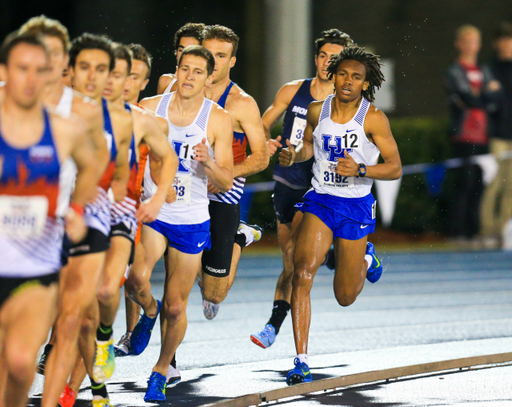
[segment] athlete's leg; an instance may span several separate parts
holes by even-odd
[[[153,370],[165,376],[167,375],[168,369],[174,354],[179,345],[183,341],[187,326],[186,308],[190,292],[194,283],[197,271],[201,266],[201,253],[195,254],[188,254],[181,252],[174,248],[170,247],[168,255],[169,277],[166,287],[166,293],[162,307],[162,316],[166,321],[165,337],[163,339],[159,358]]]
[[[97,301],[93,301],[86,309],[82,318],[80,333],[78,342],[80,353],[84,361],[88,374],[92,376],[96,345],[95,344],[96,333],[99,325],[99,306]]]
[[[125,300],[126,314],[126,318],[127,332],[132,332],[138,321],[139,315],[140,315],[141,307],[130,299],[127,290],[125,290]]]
[[[46,341],[48,333],[55,319],[57,310],[57,297],[58,289],[57,284],[54,283],[47,287],[40,285],[23,289],[5,301],[0,311],[0,324],[5,333],[3,343],[4,363],[2,368],[8,371],[5,385],[4,398],[5,406],[12,407],[21,407],[26,405],[28,398],[28,393],[35,374],[35,364],[39,348]]]
[[[298,355],[307,353],[309,330],[311,318],[311,312],[310,293],[317,270],[323,262],[333,240],[333,233],[318,217],[310,213],[305,213],[299,228],[296,245],[301,249],[294,252],[294,270],[292,284],[291,306],[294,336],[296,350]]]
[[[336,267],[333,285],[336,299],[341,306],[349,306],[354,302],[363,288],[368,268],[368,263],[365,259],[365,254],[367,246],[367,236],[357,240],[349,240],[337,238],[335,242],[335,249]]]
[[[143,225],[142,228],[141,240],[136,249],[134,261],[128,278],[125,283],[125,286],[131,299],[141,306],[147,316],[151,318],[156,315],[158,309],[157,304],[151,293],[150,277],[154,266],[163,254],[167,246],[167,242],[164,236],[149,226]]]
[[[77,343],[84,313],[87,307],[95,301],[99,280],[105,257],[105,252],[88,254],[69,258],[69,266],[61,272],[60,284],[62,284],[60,300],[59,315],[56,326],[57,341],[49,357],[45,371],[45,380],[43,397],[41,407],[53,407],[57,404],[59,397],[64,389],[68,377],[74,365],[77,354]],[[92,352],[94,352],[94,335],[92,341]]]

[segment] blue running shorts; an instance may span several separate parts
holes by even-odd
[[[145,224],[163,235],[168,241],[169,246],[174,248],[181,252],[191,254],[197,254],[211,247],[210,232],[210,220],[200,224],[182,225],[176,225],[170,224],[157,220],[153,222]]]
[[[348,240],[358,240],[375,231],[375,215],[376,201],[371,193],[364,197],[360,198],[346,198],[325,194],[318,194],[315,190],[310,190],[304,197],[304,203],[301,210],[305,213],[307,212],[316,216],[327,226],[333,231],[333,238],[340,238]]]

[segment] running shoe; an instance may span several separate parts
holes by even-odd
[[[308,365],[305,363],[301,363],[297,357],[294,360],[295,368],[288,372],[286,381],[288,385],[292,385],[301,383],[306,382],[312,382],[313,380]]]
[[[275,328],[271,324],[267,324],[261,331],[250,336],[251,341],[262,348],[265,349],[271,346],[275,342],[276,336]]]
[[[76,393],[69,387],[67,383],[66,384],[65,389],[59,398],[59,402],[58,402],[60,407],[73,407],[75,403],[76,397]]]
[[[132,333],[130,332],[126,332],[120,339],[117,345],[114,345],[115,355],[117,357],[124,357],[130,355],[131,345],[131,337]]]
[[[165,396],[166,388],[166,377],[157,372],[152,372],[151,376],[147,382],[148,388],[144,397],[144,401],[149,402],[157,402],[166,400],[166,394]]]
[[[36,371],[39,374],[44,376],[45,372],[45,366],[49,355],[53,347],[54,346],[50,344],[46,345],[42,354],[41,355],[39,360],[37,364]]]
[[[181,375],[179,371],[176,367],[176,366],[169,365],[169,366],[166,378],[167,387],[174,385],[180,382],[181,380]]]
[[[98,341],[96,338],[96,344],[95,359],[93,365],[93,379],[98,383],[103,383],[111,377],[114,372],[115,366],[115,362],[114,341],[112,337],[109,341]]]
[[[92,402],[92,407],[114,407],[110,402],[109,398],[104,398],[100,396],[94,396]]]
[[[246,247],[252,243],[260,240],[262,236],[262,228],[256,225],[250,225],[244,222],[245,221],[240,221],[239,228],[238,226],[237,234],[244,234],[246,238],[246,242],[245,247]]]
[[[204,298],[203,289],[200,285],[200,289],[202,298],[202,302],[203,312],[206,319],[211,320],[215,318],[218,313],[220,308],[220,304],[216,304],[207,300]]]
[[[367,244],[366,255],[370,255],[373,258],[372,263],[368,269],[366,278],[370,283],[374,283],[378,281],[382,275],[383,269],[382,265],[377,256],[376,258],[374,245],[369,242]]]
[[[145,315],[145,313],[141,316],[137,324],[132,333],[131,338],[131,355],[140,355],[146,348],[150,340],[151,334],[156,321],[161,309],[161,302],[157,299],[157,313],[154,318],[150,318]]]

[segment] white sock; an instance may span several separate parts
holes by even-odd
[[[308,358],[307,354],[298,354],[297,357],[299,359],[300,363],[304,363],[308,364]]]
[[[373,257],[371,255],[367,254],[366,254],[364,258],[367,262],[368,263],[367,267],[367,271],[369,269],[373,261]]]

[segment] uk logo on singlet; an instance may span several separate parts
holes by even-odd
[[[338,136],[334,137],[329,134],[322,134],[323,146],[324,151],[330,154],[329,161],[337,161],[337,158],[344,157],[344,152],[350,153],[354,150],[351,148],[343,148],[342,143],[342,137]]]
[[[190,168],[187,166],[186,161],[188,157],[190,145],[189,144],[179,141],[173,140],[172,143],[179,160],[178,172],[183,172],[187,173],[190,172]]]

